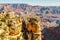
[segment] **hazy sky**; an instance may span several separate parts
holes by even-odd
[[[24,3],[32,5],[36,5],[45,6],[60,6],[60,0],[0,0],[0,3]]]

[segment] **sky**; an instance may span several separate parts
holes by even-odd
[[[12,4],[19,4],[23,3],[26,4],[33,5],[46,6],[60,6],[60,0],[0,0],[0,4],[9,4],[7,3]]]

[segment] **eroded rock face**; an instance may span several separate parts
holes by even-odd
[[[27,22],[27,26],[28,34],[28,38],[31,40],[35,40],[40,38],[37,38],[41,35],[40,32],[42,30],[38,29],[40,28],[39,22],[40,22],[37,17],[28,17]]]
[[[40,28],[40,19],[36,17],[30,17],[31,16],[27,17],[27,19],[24,20],[24,17],[23,16],[16,16],[16,15],[14,15],[14,12],[0,12],[1,18],[0,18],[0,29],[4,31],[3,34],[4,34],[3,36],[5,37],[3,39],[1,38],[2,40],[4,39],[4,40],[7,40],[7,39],[10,40],[12,38],[13,40],[38,40],[39,39],[40,40],[41,37],[40,36],[41,35],[41,28]],[[2,36],[1,37],[2,37]],[[6,38],[5,38],[6,37]]]

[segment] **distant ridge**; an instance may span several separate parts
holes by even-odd
[[[18,14],[23,14],[24,16],[25,12],[31,11],[30,12],[34,12],[35,15],[40,16],[41,19],[46,20],[44,19],[52,21],[53,19],[53,21],[60,20],[60,6],[41,6],[37,5],[35,6],[27,4],[22,4],[24,3],[20,4],[0,4],[0,11],[13,11]],[[29,15],[31,13],[27,14]],[[33,15],[32,13],[31,15]]]

